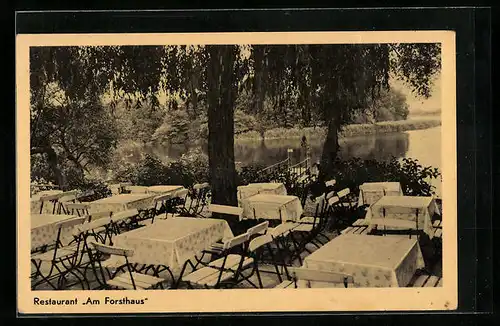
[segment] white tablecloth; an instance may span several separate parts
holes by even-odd
[[[53,244],[56,240],[57,234],[59,227],[57,224],[59,223],[76,217],[76,215],[68,215],[46,214],[31,214],[31,248],[32,250],[41,246],[46,245]],[[72,238],[72,233],[73,227],[69,228],[63,228],[61,231],[61,235],[63,244],[67,244],[68,239]]]
[[[415,239],[411,239],[400,237],[348,234],[344,234],[335,238],[305,258],[303,267],[347,274],[353,276],[354,282],[353,287],[406,287],[417,270],[425,266],[420,247]],[[322,283],[315,283],[313,287],[325,287],[329,285]]]
[[[158,195],[171,194],[183,189],[185,188],[183,186],[175,185],[156,185],[154,186],[149,186],[147,191],[150,193]]]
[[[370,207],[367,211],[365,218],[366,221],[371,221],[372,218],[386,218],[407,220],[417,223],[417,217],[418,219],[418,229],[422,230],[432,238],[433,236],[432,218],[435,213],[441,214],[437,205],[433,197],[403,196],[384,196]]]
[[[266,194],[258,194],[242,200],[241,204],[243,211],[242,219],[268,219],[266,220],[276,219],[284,221],[297,221],[301,217],[303,210],[299,198],[295,196]]]
[[[283,183],[253,183],[243,186],[238,186],[238,200],[242,200],[255,195],[263,193],[266,194],[287,195],[287,191]]]
[[[90,206],[89,213],[96,212],[108,211],[117,212],[132,209],[145,209],[150,208],[154,206],[153,201],[155,194],[138,194],[120,194],[90,202]]]
[[[225,220],[205,218],[193,218],[181,217],[165,220],[159,220],[152,224],[138,229],[123,233],[114,237],[114,245],[118,247],[124,247],[133,249],[134,253],[130,260],[131,262],[149,265],[151,264],[168,266],[173,270],[179,270],[185,261],[192,258],[203,250],[209,248],[210,245],[224,238],[232,238],[233,234],[229,226]]]
[[[399,182],[372,182],[368,183],[364,183],[359,187],[360,191],[358,199],[358,206],[366,205],[370,205],[374,203],[384,196],[403,196],[403,192],[401,186]]]
[[[64,192],[61,190],[47,190],[45,191],[41,191],[35,194],[31,197],[31,213],[36,214],[40,214],[40,208],[42,204],[41,197],[45,196],[58,194],[62,194]],[[54,205],[52,202],[48,202],[46,201],[43,205],[42,214],[52,214]]]

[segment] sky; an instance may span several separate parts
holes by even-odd
[[[441,107],[441,77],[439,74],[434,82],[434,88],[433,86],[430,98],[426,99],[419,97],[412,93],[411,89],[402,82],[393,78],[390,82],[390,87],[400,91],[406,96],[409,107],[410,112],[425,111],[439,111]]]

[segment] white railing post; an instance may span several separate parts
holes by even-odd
[[[287,161],[288,167],[288,169],[290,169],[291,163],[290,153],[293,153],[293,149],[292,148],[288,148],[287,153],[287,157],[288,163]]]

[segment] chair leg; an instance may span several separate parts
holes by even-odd
[[[255,270],[257,276],[259,287],[260,288],[261,288],[262,290],[263,286],[260,274],[258,267],[258,266],[256,263]]]
[[[268,247],[268,248],[271,258],[274,267],[280,283],[282,282],[282,278],[277,265],[276,260],[271,248]]]

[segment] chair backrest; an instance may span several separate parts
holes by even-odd
[[[90,206],[90,204],[88,203],[67,203],[65,205],[67,209],[82,210],[87,210]]]
[[[124,248],[113,246],[103,244],[95,242],[96,241],[90,241],[90,244],[98,251],[105,254],[113,255],[117,255],[127,257],[133,256],[134,250],[129,248]]]
[[[261,223],[248,229],[247,232],[249,235],[250,236],[256,235],[259,234],[265,234],[267,231],[269,225],[269,221],[265,221]]]
[[[129,209],[129,210],[117,212],[118,213],[113,213],[111,216],[111,220],[116,222],[117,221],[124,220],[128,218],[130,218],[139,214],[139,213],[138,209]]]
[[[350,190],[349,188],[345,188],[341,190],[342,191],[337,192],[337,196],[340,198],[342,198],[350,194]]]
[[[159,195],[153,198],[153,202],[155,203],[162,202],[168,200],[172,198],[172,194],[168,193],[169,194],[165,194]]]
[[[243,234],[236,236],[224,242],[223,249],[227,250],[243,244],[247,242],[249,239],[249,234],[247,233],[243,233]]]
[[[102,212],[98,212],[90,213],[90,220],[93,221],[103,218],[107,218],[112,216],[113,212],[111,211],[100,211]]]
[[[325,194],[319,196],[314,199],[314,203],[317,205],[323,205],[326,197]]]
[[[325,185],[328,187],[330,187],[335,185],[336,184],[336,180],[334,179],[332,179],[327,181],[326,180]]]
[[[74,230],[73,233],[74,236],[78,236],[80,234],[99,228],[109,224],[112,223],[111,218],[100,218],[102,219],[93,220],[89,222],[86,222],[82,224],[76,225]]]
[[[144,186],[128,186],[124,188],[129,191],[131,192],[129,193],[147,193],[148,191],[148,187]]]
[[[252,252],[269,243],[273,242],[273,237],[269,234],[265,234],[257,237],[250,241],[249,246],[249,251]]]
[[[240,207],[231,206],[214,204],[210,204],[208,208],[208,211],[212,213],[217,213],[231,215],[238,216],[239,218],[241,217],[243,213],[243,209]]]
[[[300,267],[289,267],[288,271],[291,277],[296,281],[320,282],[330,283],[343,284],[347,288],[347,284],[351,284],[355,282],[353,276],[346,274],[327,271],[322,271],[308,268]]]
[[[209,183],[202,183],[200,184],[195,184],[193,187],[194,190],[199,190],[203,189],[208,188],[210,187]]]
[[[64,203],[76,200],[77,192],[77,190],[71,190],[73,191],[64,192],[60,198],[59,197],[59,202],[64,202]]]
[[[177,190],[171,194],[171,197],[174,198],[182,198],[187,196],[189,192],[189,190],[184,188],[184,189]]]
[[[62,193],[58,194],[47,195],[41,196],[39,200],[42,201],[51,201],[58,200],[61,196],[62,198]]]
[[[327,193],[325,198],[327,199],[325,200],[328,200],[336,195],[336,192],[335,191],[331,191]]]
[[[83,217],[76,217],[72,218],[56,223],[57,226],[61,228],[69,228],[78,225],[82,224],[88,218],[85,216],[81,216]]]
[[[329,198],[327,202],[328,207],[332,207],[338,203],[339,202],[339,198],[338,196],[334,196],[334,197]]]
[[[291,228],[289,223],[282,223],[271,229],[268,233],[269,234],[274,238],[277,238],[289,232]]]

